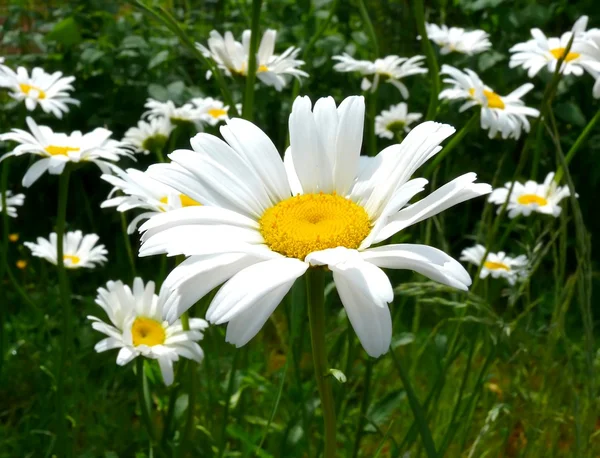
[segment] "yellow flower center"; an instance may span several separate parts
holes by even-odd
[[[214,118],[218,118],[227,114],[227,111],[223,109],[214,108],[209,110],[208,109],[208,114]]]
[[[557,60],[564,56],[564,61],[568,62],[578,58],[580,55],[580,53],[573,52],[569,52],[565,57],[565,53],[566,49],[563,47],[559,47],[561,48],[555,48],[549,51]]]
[[[18,260],[16,263],[16,267],[21,270],[24,270],[27,266],[27,261],[23,260]]]
[[[487,99],[489,109],[490,108],[504,109],[505,105],[501,97],[493,91],[489,91],[484,89],[483,92],[484,95]],[[472,97],[475,93],[475,88],[470,88],[469,92]]]
[[[260,231],[266,243],[271,249],[288,257],[292,257],[303,260],[309,253],[339,246],[354,249],[358,248],[371,229],[371,222],[367,213],[364,208],[349,200],[336,194],[326,194],[320,193],[300,195],[289,198],[266,210],[260,220]]]
[[[75,152],[80,151],[80,148],[75,147],[63,146],[50,145],[46,147],[45,146],[45,151],[52,156],[59,155],[68,155],[69,152]]]
[[[243,62],[239,71],[239,74],[243,75],[247,75],[247,65],[244,61],[244,64]],[[258,66],[256,72],[258,73],[270,71],[269,70],[267,66],[263,64]]]
[[[490,270],[501,270],[510,271],[510,269],[506,264],[498,262],[487,261],[484,263],[484,267]]]
[[[268,71],[268,67],[265,65],[260,65],[257,70],[257,72],[264,72]]]
[[[179,196],[180,202],[182,207],[197,206],[201,206],[202,204],[198,202],[184,194],[180,194]],[[165,196],[160,199],[160,203],[167,205],[169,200],[168,196]]]
[[[74,266],[79,264],[80,263],[80,259],[78,256],[74,255],[65,255],[63,256],[63,260],[66,264],[67,260],[69,262],[68,265],[70,266]]]
[[[17,242],[19,239],[19,234],[17,233],[11,233],[13,234],[9,234],[9,240],[12,242]]]
[[[131,329],[133,345],[137,346],[141,345],[152,346],[164,344],[166,336],[165,331],[161,323],[151,318],[137,317],[134,322]]]
[[[19,86],[21,90],[24,94],[28,95],[31,90],[34,90],[38,92],[38,99],[45,99],[46,95],[44,91],[37,87],[28,84],[22,83],[24,84],[19,84]]]
[[[540,206],[544,206],[548,204],[548,202],[546,198],[539,196],[535,194],[524,194],[520,196],[519,196],[517,200],[518,204],[525,205],[536,204]]]

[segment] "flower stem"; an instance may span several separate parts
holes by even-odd
[[[237,350],[234,355],[228,383],[227,391],[226,395],[223,419],[220,440],[218,458],[222,458],[225,452],[227,435],[226,430],[227,425],[229,416],[229,410],[235,384],[235,379],[239,358],[241,351]]]
[[[242,117],[247,120],[252,121],[253,117],[254,89],[257,70],[257,58],[259,26],[262,0],[252,0],[252,12],[251,33],[246,80],[244,103],[242,109]]]
[[[120,216],[123,236],[124,243],[132,273],[132,278],[136,278],[136,274],[135,259],[133,253],[131,242],[127,230],[127,224],[126,217],[124,212],[120,212]]]
[[[307,300],[314,368],[317,385],[321,401],[324,423],[324,458],[336,458],[336,426],[335,409],[331,382],[331,378],[327,374],[328,367],[326,351],[325,329],[324,293],[325,271],[319,268],[309,268],[306,274],[307,294]]]
[[[71,169],[68,163],[59,178],[59,187],[56,229],[57,239],[57,263],[60,295],[63,310],[62,317],[62,339],[57,382],[57,413],[58,429],[57,452],[58,456],[71,456],[72,452],[68,439],[67,423],[65,403],[65,382],[67,370],[66,364],[70,356],[70,349],[72,342],[72,316],[70,292],[69,284],[64,263],[64,248],[63,243],[65,231],[69,181]]]
[[[417,30],[421,38],[421,43],[423,51],[426,57],[432,86],[431,88],[429,105],[426,117],[427,120],[431,120],[435,118],[437,112],[438,102],[438,95],[440,90],[439,67],[430,41],[426,31],[424,13],[424,5],[423,0],[415,0],[413,4],[414,12]]]
[[[195,381],[195,370],[194,361],[190,360],[186,362],[186,369],[188,381],[187,387],[188,397],[187,417],[185,426],[177,455],[179,457],[185,456],[188,446],[191,441],[192,434],[194,429],[194,412],[196,392]],[[181,317],[182,326],[185,331],[189,331],[190,328],[189,323],[189,317],[188,312],[184,312]]]
[[[369,358],[366,362],[366,370],[364,380],[364,384],[362,400],[361,402],[359,418],[355,435],[355,443],[352,457],[357,458],[359,455],[360,445],[366,417],[367,411],[369,405],[370,387],[372,376],[373,360]]]
[[[2,248],[0,254],[1,258],[0,269],[0,283],[3,282],[5,273],[9,271],[8,266],[8,257],[7,257],[9,237],[9,226],[7,204],[7,192],[9,168],[9,162],[5,161],[2,167],[2,170],[0,178],[0,195],[2,211],[2,225],[3,229],[2,234]],[[4,359],[5,336],[4,331],[4,311],[6,307],[3,304],[0,308],[0,375],[2,370]],[[7,291],[5,289],[4,294],[4,304],[8,303]]]
[[[136,373],[138,394],[142,418],[148,434],[148,435],[153,443],[156,437],[150,413],[150,400],[151,400],[149,388],[147,380],[145,376],[144,367],[144,361],[143,357],[139,356],[136,359]]]

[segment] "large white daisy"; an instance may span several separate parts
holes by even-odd
[[[303,77],[308,77],[308,74],[299,68],[304,65],[304,61],[297,59],[300,48],[290,47],[280,55],[274,54],[277,31],[268,28],[263,35],[257,53],[257,78],[267,85],[272,86],[279,92],[289,83],[290,76],[299,79]],[[208,48],[196,42],[197,47],[206,57],[215,61],[219,67],[229,76],[236,75],[247,76],[250,47],[251,30],[244,30],[241,43],[235,40],[232,33],[227,31],[223,37],[218,31],[212,30],[208,42]],[[210,78],[210,72],[206,75]]]
[[[379,137],[391,139],[399,133],[406,133],[410,131],[410,125],[422,118],[422,114],[418,113],[408,113],[408,108],[406,103],[403,102],[392,106],[387,110],[383,110],[375,119],[375,132]]]
[[[425,23],[428,38],[439,46],[441,55],[448,54],[452,52],[456,52],[469,55],[474,55],[485,51],[492,47],[489,39],[489,34],[482,30],[476,30],[468,31],[463,28],[453,27],[448,27],[444,25],[439,26],[435,24]]]
[[[520,255],[516,257],[509,256],[504,252],[493,253],[489,252],[480,270],[480,278],[485,279],[490,275],[494,278],[504,278],[512,285],[526,277],[527,273],[528,258],[524,255]],[[485,255],[486,249],[483,245],[478,244],[472,247],[464,249],[461,254],[460,260],[469,262],[478,266],[481,265]]]
[[[6,211],[8,216],[13,218],[17,218],[17,211],[16,207],[21,207],[24,203],[25,195],[21,193],[14,195],[9,189],[6,193]],[[2,202],[1,193],[0,194],[0,215],[3,210]]]
[[[339,62],[333,66],[334,70],[341,72],[359,72],[364,77],[361,83],[361,89],[364,91],[371,90],[371,92],[375,92],[379,84],[380,80],[387,82],[395,86],[400,92],[404,98],[409,98],[409,92],[406,86],[399,80],[412,75],[421,74],[425,74],[428,70],[422,66],[425,56],[414,56],[410,58],[405,58],[394,55],[387,56],[381,59],[377,59],[373,62],[365,60],[357,60],[345,52],[344,54],[333,56],[332,59]],[[373,81],[366,77],[373,75]]]
[[[96,245],[100,237],[95,234],[88,234],[84,236],[80,230],[77,231],[67,232],[63,239],[63,260],[65,268],[71,269],[88,268],[93,268],[107,261],[106,255],[109,254],[104,245]],[[52,232],[48,240],[38,236],[37,243],[29,242],[23,242],[32,252],[33,256],[40,257],[45,259],[52,264],[57,265],[57,234]]]
[[[73,76],[63,77],[61,72],[57,72],[50,74],[38,67],[33,69],[30,76],[24,67],[18,67],[16,72],[4,65],[0,61],[0,73],[2,76],[2,86],[9,88],[12,91],[8,94],[16,100],[24,102],[28,110],[32,111],[39,105],[45,113],[51,113],[58,118],[62,118],[63,113],[67,113],[69,110],[68,104],[79,105],[79,101],[70,97],[70,93],[73,89],[72,82],[76,79]]]
[[[131,145],[136,151],[147,155],[152,151],[157,149],[162,150],[174,128],[169,118],[167,117],[158,116],[153,118],[148,121],[140,120],[136,127],[132,127],[127,130],[122,141],[124,144]]]
[[[197,342],[203,338],[203,331],[209,326],[206,321],[196,318],[189,318],[189,330],[184,330],[179,320],[170,324],[163,319],[163,308],[171,306],[178,298],[170,291],[162,288],[159,295],[155,294],[155,284],[151,280],[145,286],[141,278],[135,278],[132,289],[120,281],[109,281],[105,288],[99,288],[96,303],[103,308],[112,324],[108,324],[93,316],[88,316],[94,329],[108,336],[95,345],[95,351],[100,352],[118,348],[117,364],[123,366],[139,356],[157,360],[161,370],[164,382],[167,386],[172,384],[174,377],[173,362],[178,360],[180,356],[198,362],[202,361],[204,354]]]
[[[133,157],[122,143],[110,138],[112,132],[103,128],[97,128],[86,134],[76,131],[70,134],[56,133],[46,126],[38,126],[32,118],[27,117],[26,121],[30,132],[19,129],[13,129],[10,133],[0,134],[0,141],[13,141],[19,144],[13,151],[1,156],[0,161],[12,156],[20,156],[26,154],[32,154],[42,157],[29,168],[22,180],[23,186],[29,187],[46,171],[56,175],[62,173],[67,163],[71,162],[78,163],[91,162],[95,164],[105,173],[111,173],[108,164],[112,161],[118,161],[121,156]]]
[[[159,164],[162,172],[155,177],[206,206],[186,208],[155,216],[141,226],[143,245],[139,253],[143,256],[163,253],[189,256],[165,279],[165,285],[178,291],[182,300],[165,315],[171,321],[215,287],[224,282],[207,311],[207,319],[215,324],[228,323],[226,340],[238,346],[244,345],[258,332],[296,280],[310,268],[325,265],[333,272],[334,281],[351,323],[368,354],[377,357],[388,351],[392,334],[390,313],[387,304],[393,300],[393,287],[381,268],[412,269],[440,283],[465,290],[472,281],[458,262],[438,249],[424,245],[400,244],[371,247],[407,227],[461,202],[490,192],[490,185],[475,183],[476,174],[466,173],[413,204],[407,204],[428,183],[424,178],[410,179],[415,170],[441,150],[440,143],[456,130],[451,126],[428,121],[414,128],[401,144],[390,146],[373,158],[360,158],[364,120],[364,97],[348,97],[337,107],[331,96],[318,100],[312,110],[309,97],[297,97],[289,120],[290,146],[283,161],[270,139],[253,123],[233,118],[220,130],[226,142],[214,136],[200,133],[190,141],[194,151],[180,150],[169,155],[175,165]]]
[[[441,74],[450,75],[442,81],[452,86],[441,91],[438,99],[457,100],[466,100],[459,110],[461,112],[475,106],[481,106],[481,128],[489,131],[489,137],[493,139],[499,132],[504,139],[509,138],[519,139],[522,131],[529,132],[531,126],[526,116],[539,117],[539,110],[527,107],[521,99],[526,94],[534,88],[533,84],[527,83],[518,88],[506,96],[501,96],[493,91],[490,87],[484,84],[476,73],[466,68],[464,72],[449,65],[442,65]]]
[[[539,184],[531,179],[523,184],[519,182],[515,182],[512,192],[509,197],[509,193],[512,183],[510,182],[506,183],[504,187],[495,189],[489,196],[488,201],[500,206],[499,211],[502,205],[508,200],[507,208],[509,217],[513,218],[519,215],[529,216],[533,212],[541,213],[558,217],[562,210],[559,204],[565,198],[571,195],[568,186],[558,186],[554,179],[554,173],[550,172],[547,176],[543,183]]]

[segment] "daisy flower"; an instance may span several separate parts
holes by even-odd
[[[290,47],[280,55],[274,53],[277,31],[268,28],[263,35],[257,53],[257,69],[256,76],[265,84],[273,87],[280,92],[289,82],[290,77],[296,77],[299,81],[301,77],[308,77],[308,74],[299,68],[304,65],[304,61],[297,59],[300,48]],[[235,40],[231,32],[227,31],[223,37],[218,31],[212,30],[208,42],[208,48],[196,42],[197,48],[202,52],[204,56],[215,61],[220,68],[229,76],[236,75],[247,76],[250,47],[251,30],[245,30],[242,35],[242,43]],[[207,78],[211,76],[209,72]]]
[[[147,122],[143,120],[138,121],[137,127],[133,127],[127,130],[123,139],[122,143],[132,146],[136,151],[147,155],[152,151],[163,148],[174,128],[168,117],[155,117]]]
[[[333,66],[334,70],[341,72],[358,72],[364,76],[360,86],[363,91],[371,90],[371,92],[375,92],[378,86],[380,80],[390,83],[396,87],[404,98],[409,98],[409,93],[407,88],[400,80],[411,75],[427,73],[427,69],[421,66],[425,57],[423,56],[414,56],[410,58],[404,58],[393,55],[388,56],[382,59],[377,59],[373,62],[365,60],[357,60],[346,53],[342,55],[333,56],[332,59],[339,62]],[[372,82],[366,77],[373,75],[373,80]]]
[[[450,76],[442,81],[452,87],[443,90],[439,95],[439,99],[456,100],[467,100],[458,111],[462,112],[474,106],[481,106],[481,128],[489,131],[489,137],[493,139],[499,132],[503,139],[511,138],[518,139],[522,131],[529,132],[531,126],[526,116],[539,117],[539,110],[525,106],[521,98],[535,87],[530,83],[524,84],[506,96],[501,96],[493,91],[490,87],[484,84],[476,73],[468,69],[463,72],[448,65],[443,65],[440,73]]]
[[[13,218],[17,218],[17,211],[16,207],[24,205],[25,195],[23,194],[19,194],[13,195],[12,191],[6,191],[6,203],[7,207],[6,210],[8,216]],[[0,214],[3,210],[2,201],[0,193]]]
[[[173,101],[162,102],[149,98],[148,97],[145,107],[149,109],[142,115],[148,118],[149,122],[156,119],[165,118],[175,125],[183,123],[194,123],[197,127],[201,127],[201,121],[202,113],[193,103],[187,103],[179,107],[176,106]]]
[[[86,134],[76,131],[68,135],[63,133],[56,133],[46,126],[38,126],[32,118],[27,117],[26,122],[31,132],[13,128],[11,133],[0,134],[0,141],[13,141],[20,144],[13,150],[0,158],[0,162],[11,156],[20,156],[26,154],[32,154],[43,157],[30,167],[23,178],[22,183],[23,187],[29,187],[46,171],[56,175],[61,174],[68,162],[78,163],[91,162],[95,164],[105,173],[109,173],[108,161],[118,161],[121,156],[133,157],[125,148],[124,144],[110,138],[112,132],[103,128],[97,128]]]
[[[513,218],[518,215],[529,216],[532,212],[536,212],[553,216],[558,217],[562,210],[559,205],[561,200],[571,195],[567,186],[558,186],[554,179],[554,173],[550,172],[547,176],[543,183],[539,184],[534,181],[530,180],[523,184],[519,182],[515,182],[512,193],[509,198],[509,193],[512,183],[508,182],[503,188],[498,188],[493,190],[488,199],[489,202],[502,206],[508,198],[507,208],[509,217]]]
[[[63,113],[68,113],[69,109],[68,104],[79,105],[79,101],[70,97],[70,93],[73,89],[72,82],[76,79],[73,76],[63,77],[61,72],[56,72],[52,74],[47,73],[42,69],[38,67],[34,68],[29,76],[28,71],[23,67],[18,67],[16,72],[4,65],[0,61],[0,73],[2,81],[2,86],[6,87],[13,91],[8,94],[17,101],[24,101],[27,109],[32,112],[39,105],[44,112],[52,114],[58,118],[62,118]]]
[[[398,133],[408,133],[410,130],[410,125],[422,118],[422,114],[418,113],[408,113],[408,109],[406,103],[403,102],[392,106],[387,110],[383,110],[380,115],[376,116],[375,121],[375,132],[379,137],[393,139]]]
[[[489,252],[480,270],[480,278],[485,279],[490,275],[494,278],[504,278],[508,281],[510,285],[514,285],[517,281],[526,278],[527,272],[528,258],[524,255],[520,255],[516,257],[507,256],[504,252],[493,253]],[[483,245],[478,244],[472,247],[464,249],[461,254],[460,260],[469,262],[478,266],[481,265],[486,249]]]
[[[229,106],[225,105],[222,101],[209,97],[206,98],[198,97],[192,99],[191,102],[200,110],[201,114],[200,119],[203,123],[211,126],[215,126],[221,122],[229,121]],[[241,113],[242,108],[242,104],[237,104],[236,107],[237,111]]]
[[[90,268],[90,269],[102,264],[107,260],[106,256],[108,253],[104,245],[96,245],[100,237],[95,234],[88,234],[84,236],[80,230],[67,232],[63,240],[63,255],[64,265],[67,269]],[[48,240],[38,236],[37,243],[29,242],[24,242],[24,245],[30,249],[33,256],[40,257],[57,266],[57,234],[52,232]]]
[[[474,55],[488,50],[491,46],[489,39],[489,35],[483,30],[477,30],[467,31],[463,28],[453,27],[448,28],[445,24],[440,26],[434,24],[425,23],[428,40],[429,39],[441,47],[440,52],[443,55],[455,52],[470,55]]]
[[[153,178],[151,174],[130,168],[125,171],[113,165],[112,170],[114,174],[104,174],[100,177],[114,186],[107,199],[101,204],[101,208],[116,207],[116,211],[123,212],[137,208],[147,210],[133,219],[126,230],[129,234],[133,233],[140,221],[147,219],[159,213],[171,211],[178,208],[201,205],[196,201]],[[126,195],[114,196],[117,191],[121,191]]]
[[[95,345],[95,349],[98,353],[118,348],[117,364],[123,366],[139,356],[157,360],[159,364],[165,385],[171,385],[174,379],[173,362],[178,361],[180,356],[198,362],[202,361],[204,354],[197,342],[203,338],[203,331],[209,326],[206,321],[196,318],[189,318],[189,330],[184,330],[179,319],[171,324],[163,320],[163,309],[178,298],[170,291],[161,288],[159,295],[155,294],[155,284],[151,281],[145,285],[140,277],[134,279],[132,288],[119,281],[109,281],[105,288],[99,288],[96,303],[106,312],[111,324],[108,324],[94,316],[87,316],[92,322],[92,328],[108,336]]]
[[[326,266],[332,271],[337,290],[353,327],[368,354],[377,357],[388,351],[392,335],[391,318],[387,304],[393,300],[393,287],[381,268],[410,269],[451,287],[466,290],[472,281],[464,268],[455,260],[440,250],[426,245],[400,244],[372,247],[404,229],[461,202],[490,192],[490,185],[475,183],[476,174],[466,173],[413,204],[407,204],[428,183],[424,178],[410,179],[415,170],[441,150],[440,143],[456,130],[449,125],[427,122],[415,127],[400,144],[390,146],[373,158],[360,158],[364,120],[364,97],[347,97],[338,108],[331,97],[318,100],[313,109],[309,97],[297,97],[289,119],[290,145],[283,161],[271,140],[253,123],[233,118],[220,130],[225,141],[211,135],[198,133],[190,142],[194,151],[178,150],[169,156],[175,164],[157,164],[156,178],[206,205],[181,209],[154,216],[141,227],[143,244],[140,250],[141,257],[163,253],[189,256],[165,279],[165,285],[178,291],[182,301],[165,314],[171,322],[212,289],[225,281],[207,311],[207,319],[214,324],[228,323],[226,340],[239,347],[255,336],[296,280],[310,268]]]

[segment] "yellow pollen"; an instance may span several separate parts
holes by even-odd
[[[517,200],[518,204],[525,205],[536,204],[540,206],[544,206],[548,204],[548,202],[546,198],[539,196],[535,194],[524,194],[520,196],[519,196]]]
[[[50,145],[50,146],[45,147],[45,151],[52,156],[59,155],[68,155],[69,152],[75,152],[80,151],[80,148],[75,147]]]
[[[16,267],[21,270],[24,270],[27,266],[27,261],[23,260],[18,260],[16,263]]]
[[[179,196],[180,202],[182,207],[197,206],[201,206],[202,204],[198,202],[184,194],[180,194]],[[168,196],[165,196],[160,199],[160,203],[167,205],[169,200]]]
[[[561,48],[555,48],[549,51],[556,59],[561,59],[564,55],[564,61],[568,62],[578,58],[580,55],[580,53],[573,52],[569,52],[565,57],[565,53],[566,49],[563,47],[559,47]]]
[[[209,110],[208,109],[208,114],[214,118],[218,118],[227,114],[227,111],[223,109],[214,108]]]
[[[259,221],[260,225],[260,231],[266,243],[271,249],[288,257],[292,257],[303,260],[309,253],[339,246],[354,249],[358,248],[361,243],[369,233],[371,229],[371,222],[367,213],[361,206],[337,194],[326,194],[320,193],[300,195],[289,198],[266,210]]]
[[[264,72],[268,71],[268,67],[265,65],[260,65],[257,70],[257,72]]]
[[[17,233],[11,233],[13,234],[9,234],[9,238],[10,242],[17,242],[19,239],[19,234]]]
[[[164,343],[166,338],[165,331],[161,323],[153,319],[144,317],[137,317],[134,322],[131,329],[133,345],[136,346],[143,345],[150,346],[160,345]]]
[[[63,262],[70,261],[70,263],[66,266],[74,266],[79,264],[80,263],[80,259],[78,256],[74,255],[64,255],[63,258]]]
[[[483,92],[484,95],[487,99],[488,103],[488,107],[491,108],[504,109],[505,105],[501,97],[493,91],[489,91],[484,89]],[[470,88],[469,92],[472,97],[475,93],[475,88]]]
[[[501,270],[510,271],[510,269],[506,264],[498,262],[487,261],[484,263],[484,267],[490,270]]]
[[[37,87],[28,84],[22,83],[23,84],[19,84],[21,91],[27,95],[28,95],[31,90],[36,90],[38,93],[38,99],[45,99],[46,95],[44,91]]]

